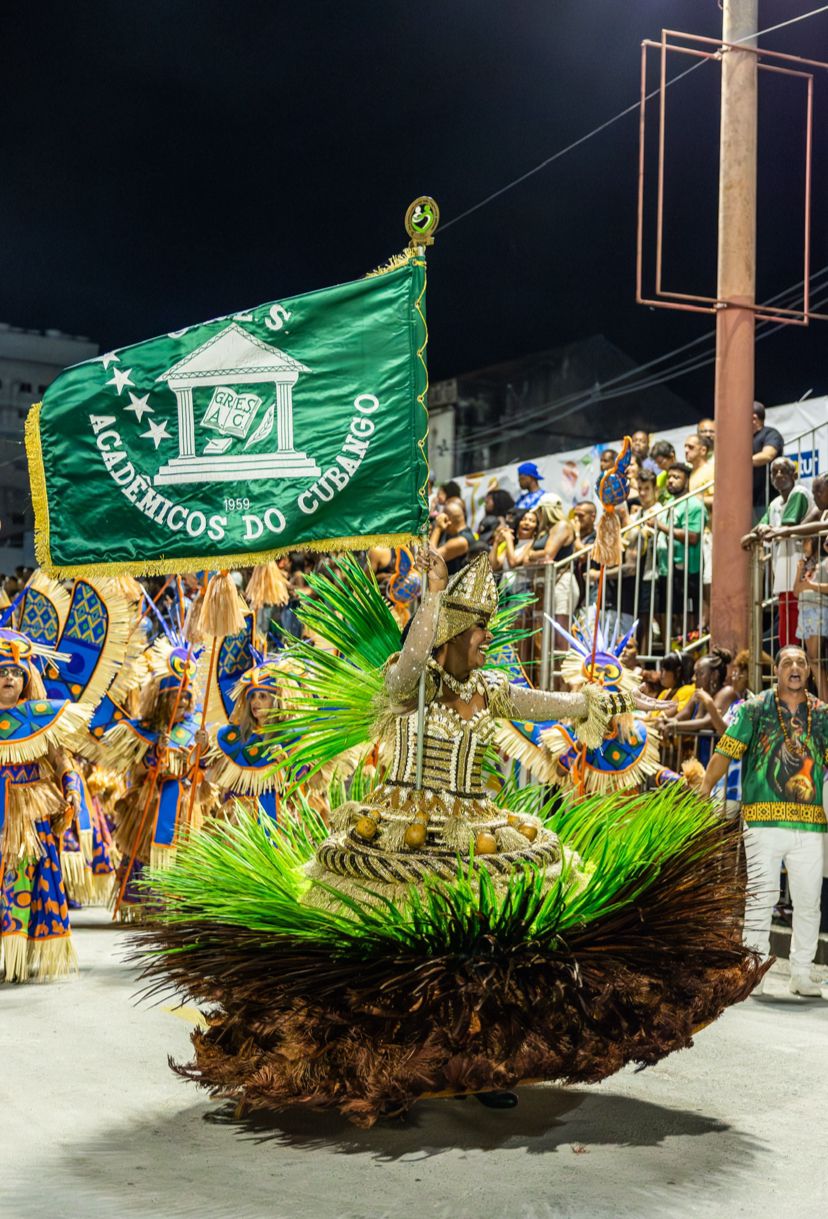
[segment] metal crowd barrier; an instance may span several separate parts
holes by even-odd
[[[750,550],[752,602],[749,638],[751,664],[750,687],[757,691],[768,687],[772,681],[772,659],[783,642],[797,642],[804,646],[809,658],[815,683],[818,688],[821,673],[823,697],[828,691],[828,638],[821,633],[801,634],[801,611],[798,601],[792,616],[790,605],[780,605],[780,596],[773,590],[775,566],[782,565],[783,582],[792,589],[798,561],[803,557],[802,539],[783,549],[784,541],[757,541]],[[820,449],[828,450],[828,423],[808,429],[785,444],[784,456],[791,458],[797,464],[797,480],[809,488],[814,476],[827,473],[819,467]],[[770,503],[777,493],[770,483],[770,466],[765,468],[766,503]],[[828,604],[827,595],[818,604],[824,609]],[[818,535],[823,543],[828,535],[828,523],[824,534]],[[819,550],[818,557],[825,557],[825,550]]]
[[[605,636],[621,638],[638,619],[637,647],[641,661],[655,661],[678,646],[690,651],[705,647],[709,639],[706,617],[709,606],[710,570],[710,545],[703,535],[709,532],[709,511],[705,515],[701,538],[690,549],[698,553],[698,571],[692,573],[686,561],[680,568],[676,563],[676,545],[681,546],[686,557],[689,548],[682,540],[686,530],[675,518],[689,500],[700,499],[713,487],[709,481],[692,492],[642,512],[621,529],[626,563],[605,577],[601,598],[600,623]],[[558,561],[527,566],[536,603],[526,616],[527,627],[540,628],[540,655],[535,668],[537,683],[546,690],[558,684],[560,663],[568,647],[557,633],[548,619],[557,617],[566,630],[571,630],[573,614],[554,615],[555,590],[559,580],[571,584],[571,575],[579,573],[576,614],[598,602],[598,570],[590,562],[591,546]],[[663,542],[656,543],[657,533],[644,527],[644,521],[664,523]],[[666,571],[659,575],[659,553],[665,560]]]

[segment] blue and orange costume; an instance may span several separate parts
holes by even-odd
[[[192,773],[195,738],[199,725],[197,691],[197,661],[200,650],[167,629],[146,651],[149,675],[142,692],[140,715],[132,717],[118,704],[111,709],[111,724],[100,740],[109,767],[130,773],[130,788],[118,803],[115,841],[121,856],[117,877],[120,886],[129,871],[120,907],[122,918],[133,919],[142,916],[148,897],[136,884],[147,866],[159,869],[172,865],[179,841],[188,831],[200,828],[203,818],[201,791],[191,810],[191,782],[201,783],[202,775]]]
[[[82,779],[74,768],[71,753],[83,739],[93,710],[122,664],[128,627],[127,604],[110,582],[76,581],[70,594],[38,572],[14,604],[3,613],[0,635],[0,678],[4,705],[0,709],[0,933],[6,981],[44,980],[71,972],[76,967],[60,853],[60,835],[81,808]],[[14,678],[23,680],[15,701]]]
[[[69,797],[74,776],[63,747],[84,725],[90,710],[68,701],[48,699],[33,665],[34,645],[24,636],[5,627],[0,630],[0,683],[5,693],[7,673],[25,674],[20,700],[0,712],[0,848],[2,855],[2,892],[0,896],[0,925],[5,981],[23,982],[33,975],[43,979],[72,972],[77,964],[72,944],[67,901],[62,876],[56,836],[71,813]]]
[[[496,741],[505,752],[525,765],[537,781],[593,794],[636,788],[647,778],[653,778],[658,786],[680,778],[677,774],[660,766],[659,737],[652,722],[642,717],[617,716],[598,748],[586,748],[578,743],[567,724],[555,722],[503,722]],[[620,657],[633,631],[616,643],[606,641],[598,626],[594,662],[592,630],[575,628],[575,634],[569,634],[556,623],[555,627],[571,646],[561,668],[563,679],[576,688],[589,681],[598,685],[608,693],[632,693],[637,685],[631,673],[622,666]],[[511,680],[517,684],[530,685],[514,650],[491,656],[492,662],[509,668]]]
[[[235,800],[252,811],[258,811],[276,822],[279,817],[279,779],[273,765],[272,748],[250,713],[249,702],[254,693],[261,692],[271,695],[275,709],[279,694],[279,671],[277,665],[264,660],[244,673],[234,691],[234,706],[229,723],[219,728],[205,762],[208,780],[219,789],[221,804]]]
[[[237,635],[223,638],[218,650],[209,705],[226,721],[213,732],[210,748],[205,758],[205,770],[209,783],[217,789],[222,812],[234,816],[234,802],[239,802],[250,812],[279,821],[279,779],[274,770],[271,746],[251,712],[250,699],[258,692],[271,696],[274,711],[278,706],[280,687],[280,664],[265,655],[253,645],[253,616],[247,615],[244,630]]]

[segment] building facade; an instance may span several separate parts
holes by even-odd
[[[685,400],[661,384],[624,392],[625,382],[634,385],[638,363],[599,334],[590,338],[434,383],[429,390],[429,410],[453,415],[452,421],[441,419],[440,473],[431,457],[438,481],[444,480],[442,471],[450,468],[450,476],[491,468],[543,454],[565,451],[603,442],[639,428],[650,431],[684,423],[700,414]]]
[[[34,566],[33,518],[24,440],[25,421],[30,405],[40,400],[49,384],[63,368],[98,355],[98,346],[86,338],[64,334],[57,330],[38,331],[26,330],[0,322],[0,572],[5,578],[13,575],[18,566]]]

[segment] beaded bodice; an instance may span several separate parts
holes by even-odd
[[[467,720],[454,710],[439,702],[433,702],[426,707],[423,759],[423,787],[444,797],[479,798],[483,797],[482,761],[485,751],[496,731],[496,722],[486,707]],[[417,711],[397,716],[394,727],[394,752],[386,782],[394,787],[414,788],[416,773],[417,731]]]

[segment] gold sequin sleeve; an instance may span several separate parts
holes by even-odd
[[[581,691],[574,693],[542,691],[519,686],[510,686],[513,706],[517,714],[514,718],[536,722],[552,720],[562,720],[571,724],[577,739],[591,748],[597,748],[602,742],[614,717],[629,714],[634,706],[631,696],[625,693],[611,693],[594,684],[586,684]]]
[[[574,721],[586,718],[587,712],[587,697],[583,692],[571,693],[545,691],[514,685],[510,685],[510,691],[512,704],[516,713],[515,718],[526,721],[541,722],[556,720]]]
[[[441,600],[441,593],[426,593],[412,622],[402,649],[398,656],[390,663],[385,676],[386,692],[394,703],[403,703],[416,695],[419,678],[431,655],[438,622]]]

